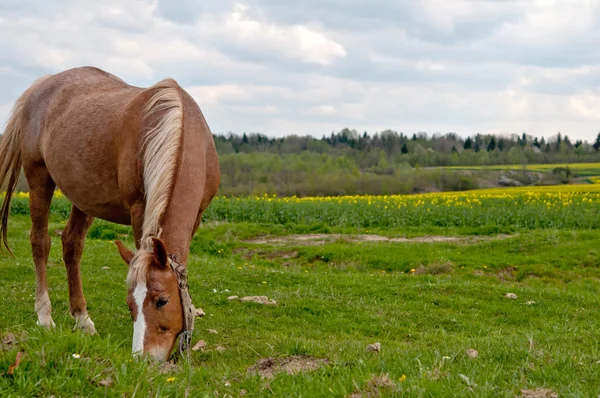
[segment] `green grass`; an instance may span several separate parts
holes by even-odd
[[[461,170],[523,170],[539,172],[550,172],[556,168],[561,168],[568,167],[580,177],[596,176],[600,176],[600,163],[567,163],[563,164],[549,164],[503,165],[475,166],[452,166],[440,167],[444,169]]]
[[[10,220],[10,238],[16,257],[0,259],[0,309],[0,334],[17,333],[18,345],[0,351],[0,374],[12,364],[19,349],[26,355],[13,376],[0,376],[0,396],[212,396],[239,396],[244,389],[248,396],[344,396],[369,389],[368,382],[375,375],[387,374],[395,385],[381,391],[384,396],[516,396],[521,389],[551,388],[562,396],[591,396],[600,394],[600,347],[598,338],[600,298],[599,231],[591,229],[516,229],[511,237],[499,239],[494,228],[474,241],[473,229],[465,226],[380,229],[376,232],[390,236],[457,235],[463,240],[456,242],[426,243],[355,242],[345,235],[325,245],[305,245],[293,239],[284,244],[247,242],[252,238],[315,232],[364,233],[368,230],[342,226],[209,222],[201,228],[193,241],[190,259],[190,290],[195,303],[208,314],[196,322],[195,340],[206,340],[209,352],[193,352],[191,367],[183,364],[165,374],[148,362],[132,360],[130,352],[132,325],[126,303],[125,275],[127,271],[110,239],[121,238],[133,247],[129,229],[96,221],[88,238],[82,266],[83,282],[89,309],[100,335],[91,337],[72,330],[73,323],[68,314],[68,297],[59,237],[54,234],[48,274],[57,329],[50,332],[38,330],[33,306],[35,282],[28,237],[30,223],[26,215],[15,215]],[[267,381],[246,372],[259,358],[288,356],[297,354],[329,358],[330,363],[317,370],[293,376],[281,374]],[[265,295],[278,301],[276,307],[227,301],[229,295]],[[55,212],[50,231],[64,227],[64,217]],[[377,341],[382,344],[380,354],[366,352],[366,346]],[[478,359],[466,356],[468,348],[479,351]],[[108,377],[112,379],[111,387],[97,384]],[[441,268],[444,273],[432,276],[425,272]],[[517,300],[503,298],[507,292],[516,293]],[[426,273],[413,276],[412,268]],[[223,352],[215,351],[217,344],[226,348]]]

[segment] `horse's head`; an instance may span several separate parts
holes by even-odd
[[[133,354],[148,354],[153,358],[160,361],[167,360],[184,325],[184,317],[177,274],[171,265],[164,242],[156,238],[152,238],[152,250],[141,250],[134,254],[119,241],[115,242],[124,261],[129,265],[127,302],[134,322],[132,348]]]

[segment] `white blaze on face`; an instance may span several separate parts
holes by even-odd
[[[145,317],[143,311],[143,304],[146,297],[147,292],[147,288],[145,284],[138,284],[135,289],[133,295],[137,308],[137,315],[136,319],[134,323],[134,327],[132,347],[132,354],[141,354],[144,349],[144,341],[146,330],[146,326]]]

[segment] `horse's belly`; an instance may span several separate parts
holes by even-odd
[[[131,220],[130,213],[128,209],[118,204],[107,202],[95,201],[72,199],[69,195],[65,194],[72,202],[77,207],[88,215],[108,221],[120,224],[129,225],[131,224]]]
[[[108,221],[121,224],[130,225],[131,219],[129,209],[124,206],[119,202],[118,198],[113,195],[107,195],[100,192],[93,186],[86,186],[86,184],[81,184],[75,190],[69,183],[65,190],[58,181],[57,186],[66,197],[76,206],[85,213],[90,216],[102,219]],[[116,189],[112,192],[119,193]]]
[[[64,145],[61,150],[47,150],[45,158],[46,166],[56,185],[69,200],[82,211],[91,216],[121,224],[130,224],[130,215],[129,210],[123,202],[118,183],[118,173],[115,162],[110,161],[111,157],[107,150],[98,145],[90,144],[75,151]],[[61,137],[56,137],[56,141],[51,145],[59,145]]]

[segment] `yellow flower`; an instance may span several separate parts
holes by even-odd
[[[399,379],[400,382],[404,382],[406,379],[407,378],[405,374],[403,374]]]
[[[175,381],[177,379],[174,377],[169,377],[168,379],[167,377],[167,382],[168,382],[170,383]]]

